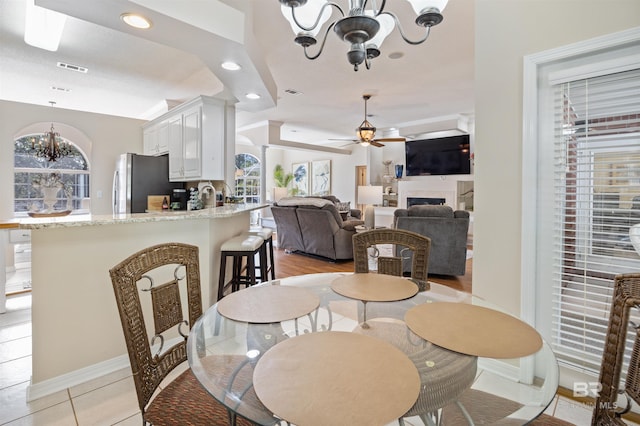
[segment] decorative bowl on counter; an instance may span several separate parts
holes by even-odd
[[[28,212],[29,216],[34,218],[53,217],[61,217],[66,216],[70,214],[72,210],[66,210],[62,211],[40,212]]]

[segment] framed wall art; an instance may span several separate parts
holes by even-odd
[[[311,173],[312,171],[311,188],[311,194],[320,196],[325,195],[330,195],[331,191],[331,160],[320,160],[312,162]]]
[[[292,166],[293,181],[292,184],[293,191],[293,195],[301,196],[305,196],[309,194],[309,162],[304,162],[302,163],[293,163]]]

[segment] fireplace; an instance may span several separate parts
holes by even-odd
[[[446,203],[446,199],[444,198],[420,197],[407,197],[407,208],[408,208],[414,205],[443,205]]]

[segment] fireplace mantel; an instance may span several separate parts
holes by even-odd
[[[451,178],[442,179],[434,177],[423,180],[406,180],[398,181],[398,208],[407,208],[407,197],[435,198],[445,198],[445,205],[449,206],[454,210],[458,209],[458,193],[457,195],[458,180]]]

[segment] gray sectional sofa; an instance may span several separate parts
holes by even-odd
[[[364,224],[360,219],[343,220],[334,203],[328,199],[305,197],[290,197],[281,199],[270,208],[276,223],[278,246],[288,251],[305,253],[320,256],[334,260],[347,260],[353,258],[352,237],[356,232],[355,226]]]

